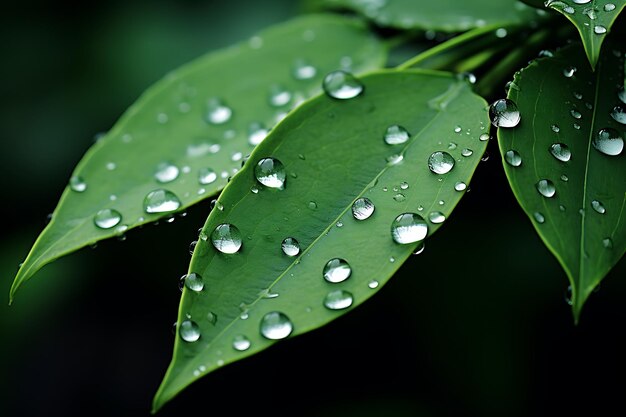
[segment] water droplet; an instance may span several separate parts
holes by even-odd
[[[340,228],[343,227],[343,223],[342,221],[338,221],[336,224],[336,227]]]
[[[564,299],[567,304],[571,306],[572,304],[573,306],[573,300],[572,293],[573,293],[571,285],[568,285],[568,286],[564,294]]]
[[[438,174],[445,174],[449,172],[453,169],[455,162],[453,157],[447,152],[438,151],[431,154],[428,160],[428,166],[431,172]]]
[[[490,116],[492,124],[497,127],[510,128],[517,126],[521,119],[520,113],[515,103],[509,99],[500,99],[492,103],[489,109]]]
[[[566,176],[568,175],[562,174],[560,177],[561,180],[565,182],[566,182],[570,179]]]
[[[576,110],[574,109],[573,108],[570,112],[571,116],[575,118],[576,119],[580,119],[582,118],[582,114]]]
[[[576,4],[586,4],[590,2],[592,0],[574,0],[572,1]]]
[[[403,213],[395,218],[391,226],[391,232],[393,240],[397,243],[402,244],[408,244],[421,241],[428,235],[428,225],[424,219],[419,215],[415,213]]]
[[[472,155],[473,154],[473,150],[468,148],[464,148],[461,152],[461,155],[464,157],[468,157]]]
[[[290,102],[292,97],[292,93],[283,87],[279,85],[274,85],[276,86],[271,87],[269,95],[269,102],[271,106],[277,107],[281,107],[286,105]]]
[[[224,207],[217,199],[213,199],[210,203],[210,210],[216,209],[220,211],[223,211]]]
[[[144,211],[147,213],[165,213],[177,210],[181,205],[181,203],[177,196],[172,192],[164,189],[157,189],[148,193],[144,199],[143,204]]]
[[[542,179],[536,183],[536,188],[539,193],[545,197],[550,198],[554,196],[556,192],[556,190],[553,182],[547,179]]]
[[[545,221],[545,217],[539,212],[534,212],[533,215],[534,219],[538,222],[537,223],[543,224]]]
[[[297,60],[294,65],[292,74],[295,79],[300,80],[307,80],[316,76],[317,70],[314,66],[310,64],[303,60]]]
[[[216,314],[210,311],[209,311],[206,316],[207,320],[210,324],[214,325],[217,323],[218,317]]]
[[[202,291],[204,287],[204,283],[202,278],[200,274],[194,273],[190,273],[183,276],[184,286],[190,290],[196,292]]]
[[[327,95],[332,98],[344,100],[345,99],[351,99],[358,96],[363,92],[364,88],[363,84],[351,74],[340,70],[329,73],[324,79],[323,84],[323,88]]]
[[[217,226],[212,233],[211,236],[212,243],[215,248],[222,253],[231,254],[237,253],[240,249],[242,245],[241,233],[237,227],[229,223],[225,223]]]
[[[235,350],[240,351],[245,351],[250,348],[251,344],[250,340],[246,337],[243,335],[238,335],[234,337],[232,346]]]
[[[314,201],[309,201],[307,205],[309,209],[316,210],[318,206],[316,202]]]
[[[410,138],[410,134],[404,127],[397,125],[390,125],[387,129],[384,135],[384,140],[386,144],[391,145],[405,144]]]
[[[102,229],[109,229],[119,224],[122,220],[122,216],[117,210],[113,209],[102,209],[95,214],[94,218],[94,222],[96,226]]]
[[[563,205],[559,205],[559,210],[563,212],[565,212],[566,211],[566,207]]]
[[[156,180],[161,183],[167,183],[173,181],[178,177],[179,173],[179,168],[173,164],[165,162],[158,165],[156,171],[154,175]]]
[[[602,243],[603,247],[607,249],[611,249],[613,248],[613,244],[612,239],[611,239],[607,237],[607,238],[602,239]]]
[[[626,104],[626,90],[624,87],[620,87],[618,91],[618,97],[622,102],[622,103]]]
[[[490,137],[488,133],[483,133],[479,136],[479,140],[485,142],[483,141],[487,141],[491,138]]]
[[[324,306],[331,310],[338,310],[345,309],[349,307],[353,304],[353,297],[351,293],[347,291],[343,290],[335,290],[329,292],[326,296],[324,300]]]
[[[212,98],[207,101],[207,111],[205,117],[207,122],[211,124],[218,125],[223,124],[227,122],[231,119],[233,114],[232,109],[225,104],[221,99],[217,98]]]
[[[563,75],[567,78],[570,78],[574,76],[577,70],[577,68],[573,66],[568,66],[570,67],[566,67],[563,71]]]
[[[250,189],[252,193],[257,194],[258,194],[259,190],[259,189],[256,185],[252,185]]]
[[[72,176],[69,181],[69,186],[72,191],[79,192],[84,192],[87,188],[87,183],[79,176]]]
[[[428,217],[429,217],[430,222],[434,224],[438,224],[443,223],[446,219],[445,215],[439,211],[435,211],[430,213]]]
[[[597,34],[603,34],[607,33],[607,28],[601,25],[595,25],[594,28],[594,33]]]
[[[353,215],[356,220],[364,220],[369,218],[375,211],[375,207],[371,200],[367,198],[362,197],[355,200],[352,206],[352,211]]]
[[[560,161],[565,162],[569,161],[571,158],[571,152],[568,146],[562,143],[555,143],[550,146],[549,150],[553,157]]]
[[[187,342],[195,342],[200,339],[201,334],[199,326],[193,321],[189,320],[184,320],[180,325],[179,334],[182,339]]]
[[[553,132],[558,133],[560,130],[559,126],[554,124],[550,126],[552,127],[551,128]]]
[[[277,340],[286,338],[293,332],[293,325],[288,317],[284,313],[278,312],[269,312],[263,316],[260,325],[260,333],[266,338],[272,340]]]
[[[612,110],[610,114],[613,119],[619,123],[624,124],[626,124],[626,112],[623,107],[619,106],[615,106]]]
[[[505,161],[511,166],[515,167],[519,167],[522,163],[522,159],[520,155],[517,151],[514,150],[510,150],[505,152]]]
[[[254,122],[249,125],[248,131],[248,143],[253,146],[255,146],[259,144],[265,139],[268,134],[268,130],[260,122]]]
[[[368,283],[368,288],[373,289],[377,288],[379,286],[379,282],[376,280],[370,280]]]
[[[267,187],[272,188],[283,189],[285,184],[286,176],[284,165],[279,160],[272,158],[262,158],[257,164],[254,170],[257,181]]]
[[[332,283],[337,283],[342,282],[346,280],[350,277],[352,270],[348,262],[343,259],[337,258],[333,258],[326,263],[323,269],[323,276],[326,281]]]
[[[394,154],[387,157],[386,160],[387,161],[389,165],[396,165],[403,161],[404,157],[402,154]]]
[[[190,255],[193,255],[198,242],[196,241],[192,241],[189,246],[189,251]],[[173,217],[172,218],[173,220]]]
[[[300,252],[300,247],[299,243],[296,239],[291,237],[287,237],[282,241],[281,246],[283,253],[288,256],[292,257],[297,256]]]
[[[606,209],[603,204],[603,203],[597,200],[593,200],[591,203],[592,208],[598,213],[600,214],[604,214],[606,213]]]
[[[623,151],[624,145],[624,141],[618,131],[612,128],[605,128],[600,130],[594,138],[592,142],[593,145],[597,150],[606,155],[613,156],[619,155]]]
[[[201,168],[198,173],[198,179],[199,183],[203,185],[210,184],[216,181],[217,177],[217,175],[215,171],[210,168]]]
[[[394,195],[393,199],[397,202],[402,202],[406,200],[406,196],[405,195],[401,193],[398,193]]]
[[[605,12],[609,12],[615,10],[616,7],[615,4],[611,3],[608,3],[604,5],[604,10]]]

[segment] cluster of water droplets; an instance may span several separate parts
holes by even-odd
[[[578,13],[583,14],[589,20],[582,23],[583,25],[592,29],[595,35],[605,35],[608,31],[607,27],[601,24],[596,23],[599,19],[600,13],[605,13],[609,15],[613,14],[617,7],[614,3],[606,3],[603,7],[598,7],[590,0],[573,0],[574,6],[570,5],[563,1],[557,0],[548,0],[544,3],[546,7],[549,7],[558,10],[568,15],[575,15]],[[609,16],[608,19],[613,19],[615,16]]]

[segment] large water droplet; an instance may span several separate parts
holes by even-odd
[[[626,112],[622,106],[615,106],[610,113],[612,118],[619,123],[624,124],[626,124]]]
[[[607,28],[601,25],[595,25],[594,28],[594,33],[597,34],[603,34],[607,33]]]
[[[219,125],[223,124],[227,122],[231,119],[232,115],[232,109],[225,104],[221,99],[217,98],[212,98],[207,101],[206,121],[210,123],[215,125]]]
[[[327,95],[333,98],[342,100],[347,99],[351,99],[358,96],[363,92],[364,88],[363,84],[355,77],[351,73],[340,70],[329,73],[324,79],[323,84],[323,88]]]
[[[177,196],[172,192],[164,189],[157,189],[148,193],[144,199],[143,206],[145,213],[163,213],[175,211],[181,206],[181,203]]]
[[[556,191],[554,184],[551,180],[546,179],[542,179],[536,183],[536,188],[539,193],[543,196],[549,198],[553,197],[555,195]]]
[[[157,181],[161,183],[167,183],[173,181],[178,177],[179,173],[179,168],[173,164],[165,162],[158,165],[154,176]]]
[[[428,166],[431,172],[438,174],[445,174],[449,172],[453,169],[455,162],[453,157],[447,152],[438,151],[431,154],[428,160]]]
[[[72,176],[69,181],[69,185],[71,190],[77,192],[84,192],[87,188],[87,184],[81,177],[77,176]]]
[[[347,291],[343,290],[335,290],[329,292],[326,296],[324,300],[324,306],[331,310],[339,310],[344,309],[350,307],[353,303],[353,297],[351,293]]]
[[[571,158],[571,152],[568,146],[562,143],[555,143],[550,146],[549,150],[552,155],[555,158],[560,161],[565,162],[569,161]]]
[[[446,219],[445,215],[442,212],[436,211],[430,213],[428,217],[431,223],[435,224],[439,224],[444,222]]]
[[[613,156],[619,155],[623,151],[624,145],[624,141],[618,131],[612,128],[605,128],[600,130],[594,138],[592,142],[593,145],[597,150],[606,155]]]
[[[96,226],[102,229],[109,229],[117,225],[121,222],[122,216],[117,210],[113,209],[102,209],[95,214],[94,218],[94,222]]]
[[[389,145],[396,145],[406,143],[410,137],[409,133],[404,127],[397,125],[390,125],[387,129],[384,135],[384,141]]]
[[[375,207],[371,200],[367,198],[362,197],[355,200],[352,206],[352,212],[355,219],[360,220],[364,220],[369,218],[375,211]]]
[[[184,320],[180,325],[179,334],[182,339],[187,342],[195,342],[200,339],[201,335],[199,326],[195,322],[191,320]]]
[[[284,165],[278,160],[274,158],[262,158],[257,164],[254,170],[257,181],[267,187],[272,188],[283,189],[285,184],[286,176]]]
[[[270,312],[265,314],[260,323],[260,333],[266,338],[272,340],[277,340],[286,338],[293,332],[293,325],[288,317],[284,313],[278,312]]]
[[[287,237],[282,241],[281,246],[283,253],[291,257],[297,256],[300,252],[300,247],[299,243],[296,239],[291,237]]]
[[[603,204],[603,203],[597,200],[593,200],[591,203],[592,208],[598,213],[600,214],[604,214],[606,213],[606,209]]]
[[[326,263],[323,269],[323,276],[326,281],[332,283],[337,283],[342,282],[346,280],[350,277],[352,270],[348,262],[343,259],[337,258],[333,258]]]
[[[408,244],[421,241],[428,235],[428,225],[424,219],[419,215],[415,213],[403,213],[395,218],[391,226],[391,232],[393,240],[397,243],[402,244]]]
[[[202,291],[204,287],[204,283],[202,278],[200,274],[194,273],[190,273],[183,276],[184,280],[184,284],[190,291],[198,292]]]
[[[200,184],[205,185],[213,183],[217,178],[217,174],[213,169],[204,167],[206,168],[201,168],[198,173],[198,180]]]
[[[517,151],[513,150],[510,150],[505,152],[504,158],[507,163],[511,166],[515,167],[519,167],[522,163],[522,159],[520,155]]]
[[[238,335],[234,337],[233,342],[233,348],[238,351],[244,351],[250,348],[251,344],[250,340],[245,336],[243,335]]]
[[[521,119],[520,113],[516,104],[512,100],[506,99],[500,99],[492,103],[489,110],[491,121],[492,124],[497,127],[510,128],[517,126]]]
[[[211,240],[214,247],[222,253],[231,254],[238,252],[242,245],[241,233],[237,227],[229,223],[225,223],[217,226],[211,234]]]

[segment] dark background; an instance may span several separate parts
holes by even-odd
[[[588,301],[579,325],[575,327],[563,294],[568,284],[564,272],[541,242],[507,187],[495,143],[490,144],[491,159],[481,164],[467,196],[441,231],[429,239],[425,253],[411,258],[384,289],[365,304],[323,328],[279,344],[259,354],[216,371],[191,386],[161,411],[160,416],[206,415],[339,416],[461,416],[626,415],[625,340],[626,265],[622,260]],[[186,1],[153,2],[141,1],[74,5],[60,2],[4,7],[0,19],[1,48],[0,157],[0,292],[5,298],[17,268],[52,211],[74,167],[99,131],[106,131],[143,90],[173,68],[215,48],[226,46],[299,12],[298,2],[289,0]],[[127,241],[106,241],[50,264],[22,289],[12,307],[0,302],[0,416],[148,416],[152,398],[169,363],[173,341],[171,330],[180,297],[176,282],[189,262],[188,246],[206,217],[209,204],[201,204],[173,223],[130,231]]]

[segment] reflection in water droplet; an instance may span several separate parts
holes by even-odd
[[[506,162],[511,166],[515,167],[519,167],[522,163],[522,159],[520,155],[517,151],[514,150],[510,150],[505,152],[505,156],[504,157]]]
[[[626,112],[622,106],[615,106],[610,113],[612,118],[619,123],[624,124],[626,124]]]
[[[607,28],[601,25],[595,25],[594,28],[594,33],[597,34],[603,34],[607,33]]]
[[[408,244],[421,241],[428,235],[428,225],[424,219],[419,215],[415,213],[403,213],[395,218],[391,226],[391,232],[393,240],[397,243],[402,244]]]
[[[283,253],[288,256],[292,257],[297,256],[300,252],[300,247],[299,243],[296,239],[291,237],[287,237],[282,241],[281,246]]]
[[[212,98],[207,101],[207,111],[205,117],[207,122],[211,124],[218,125],[223,124],[227,122],[231,119],[233,114],[232,109],[222,102],[222,100],[218,98]]]
[[[538,212],[534,212],[533,215],[534,219],[539,223],[542,224],[545,222],[545,218],[542,214]]]
[[[376,280],[370,280],[368,283],[368,288],[373,289],[377,288],[379,286],[379,282]]]
[[[338,258],[334,258],[327,262],[323,269],[323,276],[326,281],[332,283],[337,283],[342,282],[346,280],[350,277],[352,270],[348,262],[343,259]]]
[[[454,186],[455,191],[462,191],[466,190],[467,186],[464,182],[456,182]]]
[[[178,177],[179,173],[179,168],[173,164],[165,162],[158,165],[156,171],[154,175],[156,180],[161,183],[167,183],[173,181]]]
[[[536,183],[536,188],[539,193],[543,196],[549,198],[553,197],[555,195],[556,191],[555,187],[553,182],[547,179],[542,179]]]
[[[603,203],[597,200],[593,200],[591,203],[592,208],[598,213],[600,214],[604,214],[606,213],[606,209],[603,204]]]
[[[509,99],[500,99],[492,103],[489,110],[491,121],[492,124],[497,127],[510,128],[517,126],[521,119],[520,113],[515,103]]]
[[[250,340],[246,337],[243,335],[238,335],[234,337],[233,342],[233,348],[238,351],[244,351],[250,348],[251,344]]]
[[[323,89],[330,98],[345,100],[343,99],[351,99],[358,96],[363,92],[364,88],[363,84],[351,74],[340,70],[329,73],[324,79],[323,84]]]
[[[565,162],[569,161],[571,158],[571,152],[568,146],[562,143],[555,143],[550,146],[549,150],[552,155],[555,158],[560,161]]]
[[[87,188],[87,183],[81,178],[83,177],[76,176],[72,176],[69,181],[69,186],[72,191],[79,192],[84,192]]]
[[[551,128],[553,132],[558,133],[560,130],[559,126],[557,125],[551,125]]]
[[[488,141],[490,138],[489,134],[485,133],[483,133],[479,136],[479,140],[485,142],[483,141]]]
[[[211,234],[211,240],[214,247],[219,251],[226,254],[233,254],[238,252],[242,245],[241,233],[237,227],[229,223],[225,223],[217,226]]]
[[[264,315],[260,324],[260,334],[264,337],[271,340],[277,340],[286,338],[293,332],[293,325],[288,317],[283,313],[274,311],[276,312],[270,312]]]
[[[387,129],[384,135],[384,142],[389,145],[396,145],[405,143],[409,140],[410,136],[409,132],[403,127],[398,125],[390,125]]]
[[[195,342],[200,339],[201,334],[199,326],[193,321],[189,320],[184,320],[180,325],[179,334],[182,340],[189,342]]]
[[[574,109],[573,108],[570,112],[571,116],[575,118],[576,119],[580,119],[582,118],[582,114],[576,110]]]
[[[144,199],[143,206],[145,213],[163,213],[175,211],[181,206],[181,203],[177,196],[172,192],[164,189],[157,189],[148,193]]]
[[[436,211],[429,213],[429,220],[434,224],[438,224],[443,223],[446,219],[445,215],[441,212]]]
[[[286,174],[284,166],[280,161],[274,158],[262,158],[257,164],[254,170],[257,181],[267,187],[272,188],[283,189],[286,179]]]
[[[464,148],[461,152],[461,155],[464,157],[468,157],[472,155],[473,154],[473,150],[468,148]]]
[[[568,78],[570,78],[574,76],[577,70],[577,68],[572,66],[568,66],[570,67],[566,67],[563,71],[563,75]]]
[[[184,282],[185,287],[195,292],[199,292],[203,290],[204,286],[204,282],[200,274],[195,273],[191,273],[183,276]]]
[[[352,211],[353,215],[356,220],[364,220],[369,218],[375,211],[375,207],[371,200],[367,198],[362,197],[355,200],[352,206]]]
[[[447,152],[438,151],[431,154],[428,160],[428,166],[431,172],[438,174],[445,174],[449,172],[453,169],[455,162],[453,157]]]
[[[599,130],[597,134],[594,138],[592,142],[595,149],[606,155],[611,156],[615,156],[619,155],[623,151],[624,145],[624,141],[622,137],[618,131],[612,128],[605,128]]]
[[[198,180],[200,184],[204,185],[213,183],[217,179],[217,175],[215,171],[210,168],[208,168],[204,167],[199,170],[198,175]]]
[[[616,7],[615,4],[611,3],[608,3],[604,5],[604,11],[609,12],[615,10]]]
[[[122,216],[117,210],[113,209],[102,209],[95,214],[94,218],[94,222],[96,226],[102,229],[109,229],[117,225],[121,222]]]
[[[343,290],[335,290],[329,292],[326,296],[324,300],[324,306],[331,310],[339,310],[344,309],[350,307],[353,303],[353,297],[351,293],[347,291]]]

